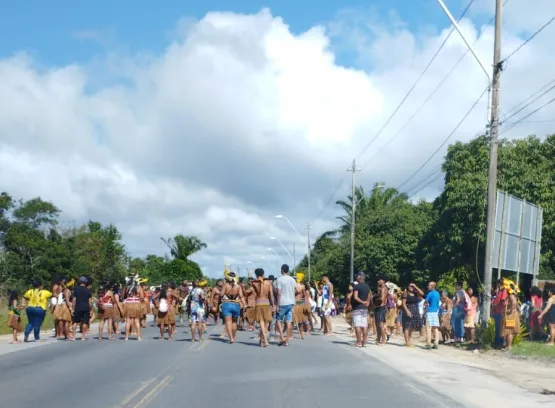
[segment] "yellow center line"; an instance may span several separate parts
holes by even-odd
[[[206,341],[203,341],[197,350],[194,351],[199,352],[203,350],[208,346],[209,342],[209,341],[204,340]]]
[[[167,376],[159,383],[148,393],[133,407],[136,408],[140,408],[144,407],[150,402],[169,384],[173,378],[172,374]]]
[[[147,381],[142,383],[139,387],[132,392],[123,400],[116,406],[117,408],[122,407],[123,407],[127,404],[140,393],[144,390],[155,381],[157,377],[154,377]]]

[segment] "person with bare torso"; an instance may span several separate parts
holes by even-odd
[[[177,294],[179,298],[179,310],[178,310],[181,327],[184,327],[184,318],[187,313],[187,320],[189,320],[190,315],[190,311],[187,306],[188,302],[187,303],[187,298],[189,294],[189,282],[185,279],[182,284],[177,289]]]
[[[218,325],[218,317],[220,314],[220,308],[222,296],[222,291],[224,286],[224,282],[220,278],[217,282],[211,293],[210,302],[210,312],[213,316],[215,325]]]
[[[305,289],[305,286],[300,279],[297,279],[297,283],[295,289],[295,305],[293,309],[294,321],[297,325],[299,332],[300,337],[303,338],[303,331],[306,331],[300,326],[304,326],[306,319]],[[293,328],[292,325],[288,334],[289,339],[293,339]]]
[[[247,327],[247,331],[254,331],[255,313],[256,298],[256,294],[253,287],[254,278],[249,278],[249,287],[246,289],[244,289],[244,293],[246,304],[245,318],[246,318],[248,326]]]
[[[226,282],[223,289],[222,306],[221,310],[225,325],[229,338],[229,344],[234,344],[237,330],[237,322],[240,316],[242,305],[243,307],[245,303],[242,289],[236,280],[236,275],[234,272],[230,272],[226,278]]]
[[[175,284],[172,280],[169,284],[168,293],[167,291],[168,297],[168,301],[171,306],[169,309],[169,326],[168,331],[171,327],[172,335],[176,333],[176,317],[179,312],[179,295]]]
[[[275,307],[275,302],[273,290],[272,281],[269,279],[264,278],[264,270],[260,268],[255,269],[256,280],[252,282],[252,286],[255,293],[255,319],[260,326],[259,343],[261,347],[267,347],[269,343],[268,338],[268,327],[272,320],[272,311]]]
[[[386,340],[387,333],[385,327],[387,311],[386,307],[388,291],[385,285],[385,278],[379,278],[377,284],[378,288],[377,293],[373,298],[373,302],[376,307],[374,311],[374,315],[376,328],[376,344],[381,345],[385,344]]]

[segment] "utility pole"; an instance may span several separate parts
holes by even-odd
[[[294,263],[293,268],[296,272],[296,247],[294,242],[293,245],[293,259]]]
[[[486,244],[484,274],[484,299],[482,309],[482,325],[487,328],[490,315],[491,301],[492,273],[492,257],[494,241],[497,189],[498,142],[499,120],[500,76],[502,68],[501,57],[502,13],[502,0],[496,0],[495,28],[493,70],[493,74],[491,86],[492,90],[490,130],[490,149],[488,179],[487,206],[487,219]]]
[[[310,283],[311,279],[311,250],[310,245],[311,247],[310,240],[310,231],[311,227],[310,223],[308,223],[306,228],[305,228],[307,231],[307,250],[308,270],[308,280]]]
[[[351,248],[350,271],[350,282],[354,282],[354,267],[355,245],[355,236],[356,204],[357,204],[355,195],[356,189],[356,173],[357,171],[355,159],[353,159],[352,167],[346,170],[352,172],[352,198],[351,223]]]

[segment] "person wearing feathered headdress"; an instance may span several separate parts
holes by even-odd
[[[387,281],[389,282],[384,283],[388,293],[387,294],[386,309],[387,307],[385,327],[387,331],[388,338],[393,335],[394,331],[397,329],[398,311],[398,302],[401,298],[397,295],[402,291],[395,283]]]
[[[503,316],[505,311],[505,307],[509,294],[505,286],[504,279],[499,279],[497,283],[497,288],[493,296],[492,301],[492,312],[495,324],[495,346],[503,346],[502,328],[502,324]]]
[[[243,293],[241,286],[237,284],[237,275],[233,272],[227,272],[227,270],[223,272],[226,279],[226,283],[223,289],[223,295],[221,309],[221,314],[225,321],[226,330],[229,337],[229,342],[234,344],[237,330],[237,320],[239,319],[242,306],[245,304]]]
[[[303,339],[303,331],[308,334],[308,326],[310,323],[311,308],[310,303],[310,294],[309,289],[304,282],[304,272],[296,272],[296,281],[297,283],[296,288],[295,305],[293,308],[293,318],[299,327],[300,332],[299,334]]]
[[[520,318],[518,308],[518,301],[516,296],[519,291],[518,285],[516,285],[512,280],[505,279],[503,282],[503,286],[508,294],[502,319],[502,331],[501,335],[505,340],[505,346],[507,350],[511,350],[514,336],[520,334]]]

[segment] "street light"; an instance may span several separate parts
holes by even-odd
[[[502,14],[503,5],[502,0],[495,0],[495,22],[493,68],[493,75],[490,75],[485,65],[468,42],[461,31],[457,23],[442,0],[437,1],[484,72],[488,80],[488,115],[490,119],[489,125],[490,143],[488,178],[486,230],[486,244],[484,268],[484,299],[482,311],[483,315],[489,317],[491,304],[491,289],[493,252],[495,233],[496,203],[497,189],[498,146],[499,112],[499,100],[500,76],[503,65],[501,58]],[[487,318],[483,320],[483,327],[487,329],[489,320]]]
[[[275,218],[278,219],[283,219],[287,221],[290,226],[296,233],[301,239],[303,242],[304,244],[304,238],[298,231],[294,226],[290,220],[286,216],[282,215],[276,215]]]
[[[274,253],[277,257],[281,259],[282,257],[272,248],[268,247],[267,249],[270,251],[274,252]]]
[[[294,263],[294,259],[290,253],[281,241],[276,237],[269,237],[270,240],[276,240],[282,247]]]
[[[310,222],[307,226],[307,250],[308,272],[308,278],[310,282],[311,276],[311,260],[310,239]],[[287,217],[281,214],[275,216],[276,219],[284,219],[301,239],[304,244],[304,238],[298,231]]]

